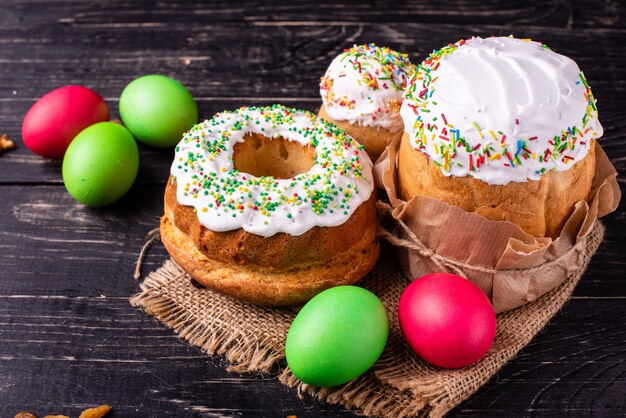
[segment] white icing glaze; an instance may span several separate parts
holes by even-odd
[[[410,62],[406,54],[401,54],[388,48],[378,47],[373,44],[356,46],[344,51],[332,61],[320,83],[320,91],[326,111],[330,117],[338,121],[346,120],[354,124],[359,124],[374,127],[381,127],[394,132],[402,130],[403,124],[399,113],[402,96],[408,82],[414,71],[414,67]]]
[[[574,61],[553,51],[539,43],[510,37],[475,38],[450,45],[434,53],[419,66],[405,93],[401,114],[413,147],[421,151],[440,166],[444,175],[462,177],[469,175],[491,184],[500,185],[539,179],[542,173],[550,170],[565,171],[587,154],[592,139],[600,137],[603,133],[592,94],[580,70]]]
[[[176,178],[178,203],[195,208],[200,223],[211,231],[227,231],[241,228],[250,233],[268,237],[280,232],[298,236],[316,226],[329,227],[340,225],[347,221],[360,204],[368,200],[374,189],[371,160],[358,144],[342,130],[331,124],[318,119],[312,113],[276,105],[263,108],[244,107],[232,112],[222,112],[195,126],[186,134],[178,145],[170,173]],[[250,133],[260,134],[270,138],[279,138],[315,147],[315,163],[310,170],[291,179],[268,177],[257,177],[234,169],[233,148],[235,144],[244,141],[244,136]]]

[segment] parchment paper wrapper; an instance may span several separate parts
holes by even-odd
[[[380,235],[394,245],[396,255],[407,278],[415,278],[431,272],[446,271],[464,276],[479,286],[490,299],[497,313],[516,308],[539,297],[562,283],[573,270],[579,268],[581,254],[593,225],[597,219],[615,210],[622,195],[616,179],[617,172],[596,140],[596,169],[589,201],[578,201],[573,212],[566,222],[560,236],[555,239],[534,237],[524,232],[515,224],[504,221],[491,221],[478,214],[468,212],[433,198],[417,196],[405,203],[396,193],[396,167],[399,139],[386,149],[374,166],[374,174],[377,186],[385,190],[391,205],[379,201],[378,206],[383,226]]]

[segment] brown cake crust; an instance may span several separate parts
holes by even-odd
[[[337,121],[330,117],[326,111],[323,104],[318,113],[318,117],[334,124],[345,131],[359,143],[364,146],[365,150],[374,163],[389,144],[402,135],[403,131],[392,132],[384,128],[376,127],[372,127],[364,125],[352,124],[348,121]]]
[[[543,174],[539,181],[511,182],[505,185],[492,185],[469,176],[461,178],[444,176],[440,168],[427,157],[411,146],[409,136],[404,132],[398,154],[397,177],[400,197],[407,201],[416,196],[425,196],[435,198],[470,212],[475,212],[491,220],[503,220],[513,222],[530,235],[537,237],[558,237],[565,222],[572,212],[576,202],[588,199],[595,170],[595,139],[591,145],[588,154],[566,171],[553,171]]]
[[[211,231],[200,224],[193,208],[179,204],[176,197],[176,181],[170,177],[166,188],[164,200],[165,213],[161,220],[161,239],[174,260],[197,281],[205,286],[248,302],[267,305],[288,305],[302,303],[321,291],[332,286],[355,283],[367,274],[374,265],[379,255],[379,245],[375,237],[377,222],[374,193],[367,202],[361,204],[344,224],[334,227],[315,227],[298,237],[280,232],[268,238],[251,234],[242,229],[224,232]]]

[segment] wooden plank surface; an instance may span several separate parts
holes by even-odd
[[[626,171],[626,77],[626,11],[618,1],[491,1],[360,2],[350,5],[339,2],[237,2],[61,1],[3,0],[0,5],[3,22],[0,28],[0,133],[8,132],[19,148],[0,157],[0,417],[10,417],[24,408],[40,414],[59,413],[75,416],[88,406],[107,402],[115,406],[111,417],[347,417],[353,414],[306,397],[302,400],[271,376],[229,374],[221,357],[208,357],[129,304],[127,298],[139,289],[131,274],[147,232],[155,226],[162,211],[162,191],[173,153],[141,146],[141,168],[137,183],[126,197],[108,208],[89,209],[73,201],[62,185],[59,162],[45,160],[30,153],[21,142],[20,132],[23,115],[36,99],[53,88],[67,84],[84,84],[102,93],[117,118],[117,99],[125,84],[138,75],[157,72],[179,78],[198,100],[201,117],[243,105],[281,103],[314,111],[320,104],[317,81],[334,55],[352,43],[374,42],[408,52],[415,62],[445,44],[473,35],[510,34],[540,40],[576,60],[587,76],[596,97],[605,134],[600,142],[619,171]],[[624,416],[626,392],[626,327],[623,317],[626,310],[626,204],[622,203],[615,213],[606,218],[607,236],[573,298],[551,324],[488,384],[450,415],[461,417]],[[151,247],[144,264],[145,271],[157,268],[168,255],[160,244]]]
[[[155,321],[132,308],[125,297],[67,296],[32,297],[15,295],[0,297],[0,367],[7,377],[0,386],[3,417],[28,405],[35,411],[63,411],[74,416],[87,405],[102,402],[114,402],[117,416],[185,416],[189,407],[190,416],[233,416],[350,416],[336,408],[313,402],[308,398],[300,402],[291,391],[281,386],[273,376],[240,376],[224,372],[225,365],[219,357],[210,358],[183,343],[174,335]],[[613,320],[626,310],[626,300],[622,299],[609,304],[604,301],[574,298],[549,327],[528,346],[518,358],[457,411],[459,416],[492,416],[488,411],[500,416],[523,415],[557,416],[566,411],[576,416],[585,411],[600,415],[620,405],[615,397],[622,391],[626,366],[623,361],[626,326]],[[24,395],[38,393],[38,399],[24,400]],[[579,325],[593,322],[593,330]],[[137,407],[144,415],[134,413]]]
[[[408,53],[417,62],[432,50],[455,40],[473,35],[510,34],[538,39],[576,60],[585,73],[597,99],[605,134],[601,141],[618,169],[626,169],[626,161],[611,150],[626,148],[626,120],[622,117],[626,104],[626,80],[623,76],[622,62],[626,62],[626,44],[611,42],[612,39],[626,39],[626,29],[572,29],[521,26],[506,29],[501,26],[436,25],[407,23],[326,26],[322,23],[271,28],[244,23],[204,23],[196,25],[114,26],[99,28],[57,28],[57,33],[45,25],[35,28],[23,26],[19,29],[0,28],[0,49],[3,53],[0,59],[0,112],[4,116],[0,130],[19,140],[23,116],[34,101],[55,86],[80,83],[98,90],[109,103],[113,117],[118,117],[117,100],[125,85],[138,75],[157,72],[183,80],[197,99],[201,119],[222,110],[235,108],[245,104],[269,104],[277,102],[314,111],[320,104],[318,81],[335,54],[351,44],[375,41],[382,45],[390,45]],[[33,182],[60,183],[60,178],[54,169],[59,163],[43,160],[21,147],[4,157],[0,169],[0,183]],[[171,153],[146,148],[142,152],[142,171],[138,182],[164,182]],[[52,35],[61,37],[63,42],[52,42]],[[15,30],[25,33],[16,37]]]

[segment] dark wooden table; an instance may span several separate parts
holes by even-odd
[[[25,149],[20,137],[22,117],[35,100],[54,87],[81,83],[102,93],[116,118],[119,93],[132,78],[148,73],[160,73],[180,79],[196,97],[202,118],[243,105],[279,103],[314,110],[320,105],[318,81],[334,55],[355,43],[373,42],[408,52],[416,63],[431,50],[472,35],[513,34],[540,40],[577,61],[593,88],[606,134],[600,142],[619,171],[626,168],[626,11],[617,1],[479,1],[375,2],[362,1],[351,5],[320,1],[270,3],[248,1],[204,3],[67,0],[39,1],[2,0],[0,7],[0,132],[8,132],[19,148],[0,157],[0,417],[10,417],[24,408],[40,415],[61,413],[75,417],[86,407],[108,402],[115,408],[110,417],[286,417],[349,417],[350,413],[308,398],[301,400],[272,376],[228,374],[220,357],[208,357],[129,304],[128,297],[139,289],[132,275],[137,254],[162,211],[162,193],[173,153],[142,147],[140,175],[131,192],[117,204],[101,209],[90,209],[75,202],[64,190],[59,162],[42,159]],[[608,235],[572,299],[539,336],[472,398],[453,411],[452,416],[597,416],[623,416],[626,408],[626,202],[605,219]],[[150,249],[143,271],[156,269],[168,255],[160,244]]]

